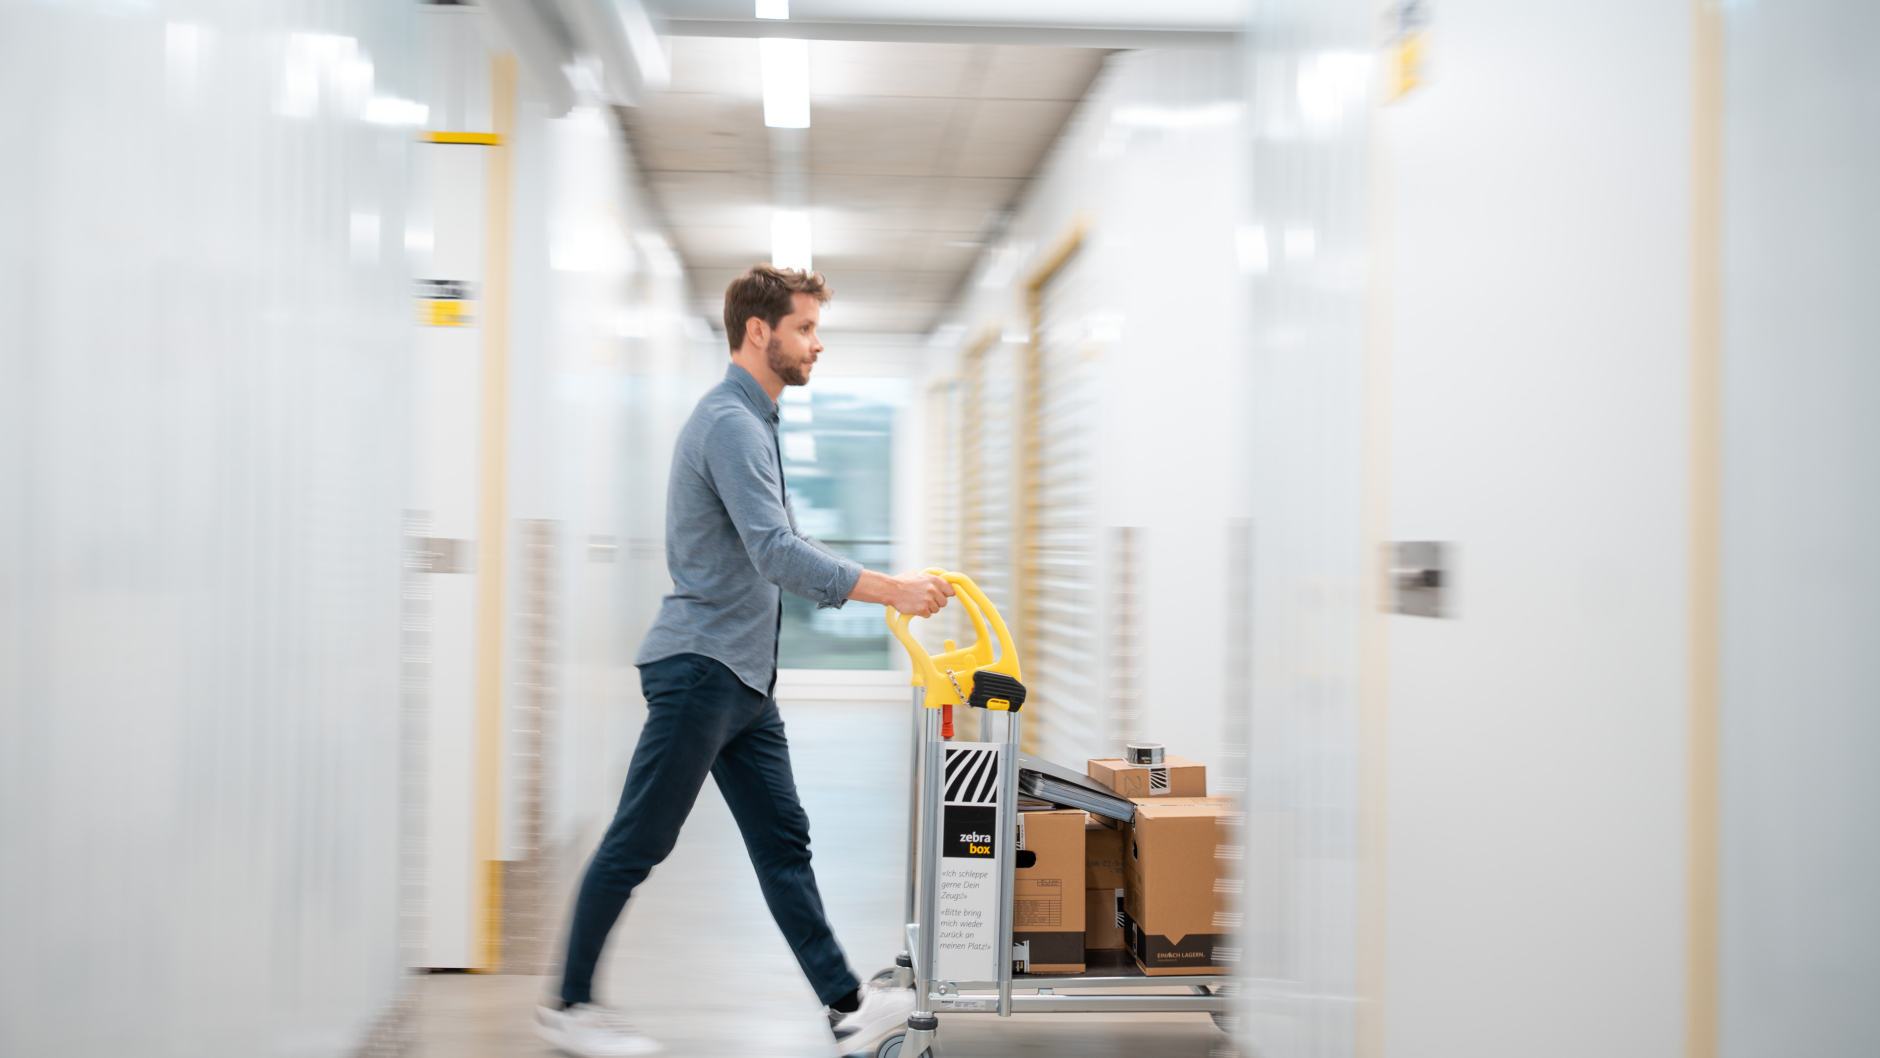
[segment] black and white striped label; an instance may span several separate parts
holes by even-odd
[[[1157,796],[1166,795],[1169,791],[1170,781],[1168,767],[1164,765],[1150,766],[1150,796]]]
[[[1001,747],[995,743],[978,746],[946,746],[942,800],[946,804],[975,804],[996,805],[1000,778],[999,760]]]

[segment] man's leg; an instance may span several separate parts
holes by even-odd
[[[828,925],[810,861],[808,821],[798,799],[782,720],[772,699],[753,722],[725,745],[711,771],[739,826],[771,912],[822,1003],[831,1004],[860,987]]]
[[[723,745],[751,716],[749,701],[736,695],[753,696],[721,662],[688,653],[640,667],[642,688],[649,712],[631,761],[617,814],[587,868],[572,916],[561,997],[568,1004],[590,1002],[593,974],[605,941],[633,889],[670,853],[706,776]]]

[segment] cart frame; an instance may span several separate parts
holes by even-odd
[[[1016,859],[1009,834],[999,867],[996,949],[1002,956],[996,981],[957,981],[936,979],[938,936],[928,925],[937,919],[941,839],[943,754],[950,737],[942,734],[943,706],[966,705],[962,679],[970,686],[970,671],[991,666],[993,633],[1002,651],[997,668],[1017,679],[1017,653],[1001,618],[974,583],[963,574],[929,569],[955,586],[979,637],[971,647],[957,651],[950,640],[940,658],[930,657],[908,631],[908,616],[888,610],[888,624],[913,659],[911,770],[908,831],[909,838],[904,950],[896,961],[895,977],[915,990],[917,1004],[905,1030],[890,1034],[870,1053],[876,1058],[922,1058],[932,1051],[940,1014],[1089,1013],[1206,1012],[1218,1023],[1229,1013],[1229,998],[1222,989],[1233,980],[1227,975],[1147,976],[1127,960],[1119,967],[1076,974],[1015,974],[1012,938]],[[988,741],[1002,741],[998,795],[1002,819],[1016,828],[1019,748],[1023,725],[1022,708],[986,709],[985,717],[1003,717],[1003,724],[989,721]],[[951,665],[978,662],[963,674],[936,667],[936,661]],[[931,678],[946,670],[946,682]],[[1122,991],[1150,988],[1168,991]]]

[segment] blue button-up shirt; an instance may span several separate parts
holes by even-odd
[[[778,444],[778,406],[746,370],[732,363],[724,380],[702,398],[678,436],[673,456],[667,502],[666,554],[674,591],[666,596],[635,660],[640,666],[682,653],[696,653],[721,661],[746,684],[763,693],[771,692],[776,663],[782,588],[826,607],[841,607],[861,575],[861,564],[833,554],[799,531],[787,497]]]

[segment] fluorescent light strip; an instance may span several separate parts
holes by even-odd
[[[808,83],[808,40],[765,38],[759,40],[764,102],[765,125],[776,128],[810,128],[810,109]]]
[[[811,271],[811,229],[807,212],[798,210],[776,210],[773,214],[771,226],[771,263],[775,268]]]
[[[755,17],[762,19],[788,20],[789,16],[789,5],[788,0],[756,0],[755,7]]]

